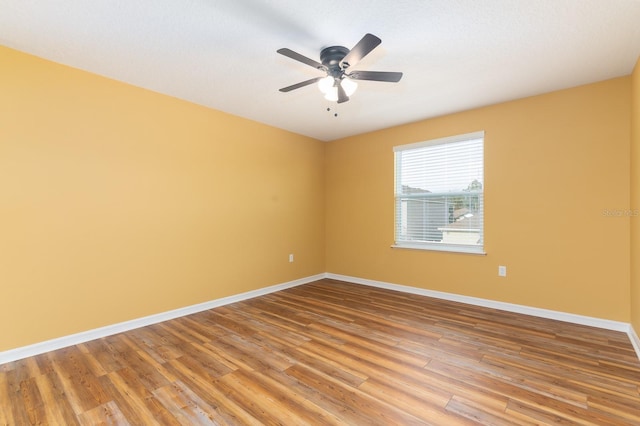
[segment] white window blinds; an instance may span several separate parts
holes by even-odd
[[[399,247],[416,248],[477,253],[483,253],[484,229],[484,211],[483,200],[484,178],[484,132],[477,132],[440,139],[394,147],[396,176],[395,183],[395,245]]]

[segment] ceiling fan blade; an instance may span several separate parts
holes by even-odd
[[[347,75],[351,78],[357,80],[366,80],[388,82],[398,82],[402,78],[403,74],[402,72],[390,72],[368,71],[355,71]]]
[[[287,48],[282,48],[276,51],[279,53],[290,58],[298,61],[318,69],[322,70],[326,70],[326,67],[320,63],[316,61],[302,55]]]
[[[280,92],[287,92],[315,83],[324,77],[317,77],[312,79],[308,80],[289,86],[279,89]]]
[[[341,63],[344,68],[355,65],[356,64],[376,47],[381,43],[381,39],[374,35],[367,33],[350,51],[343,59]]]
[[[338,98],[337,104],[338,103],[343,103],[349,100],[349,98],[346,93],[344,89],[341,84],[337,84]]]

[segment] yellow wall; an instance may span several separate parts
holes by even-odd
[[[339,274],[626,322],[630,320],[629,295],[630,266],[629,217],[608,217],[602,212],[629,209],[630,78],[626,77],[437,118],[330,142],[326,152],[327,193],[326,204],[327,233],[326,242],[327,271]],[[486,256],[393,249],[394,175],[393,146],[470,132],[485,130],[485,222]],[[507,265],[508,277],[497,276],[498,265]]]
[[[633,214],[640,211],[640,59],[638,59],[632,75],[631,140],[631,210]],[[631,323],[636,333],[640,333],[640,216],[631,216],[631,223]]]
[[[0,351],[322,273],[324,269],[324,190],[324,143],[49,62],[0,46]],[[288,263],[288,253],[295,253],[295,263]]]
[[[0,47],[0,351],[321,273],[328,272],[633,323],[640,330],[640,282],[637,258],[639,248],[637,220],[602,214],[627,210],[633,186],[632,208],[638,208],[640,181],[639,68],[630,76],[324,143],[127,85]],[[479,130],[485,130],[486,256],[393,249],[393,146]],[[497,265],[507,265],[508,277],[497,277]],[[288,253],[295,253],[295,263],[288,263]],[[632,168],[629,164],[630,148],[634,150]],[[634,102],[633,122],[629,105]]]

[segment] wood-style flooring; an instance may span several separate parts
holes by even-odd
[[[305,425],[346,424],[350,425],[483,424],[640,425],[640,363],[626,334],[337,281],[324,280],[6,364],[0,365],[0,424],[98,425],[103,424],[159,425],[240,424]]]

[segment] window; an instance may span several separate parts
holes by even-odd
[[[483,191],[484,185],[484,162],[483,157],[484,131],[394,147],[395,157],[395,247],[425,249],[473,253],[484,253],[483,225],[484,221]]]

